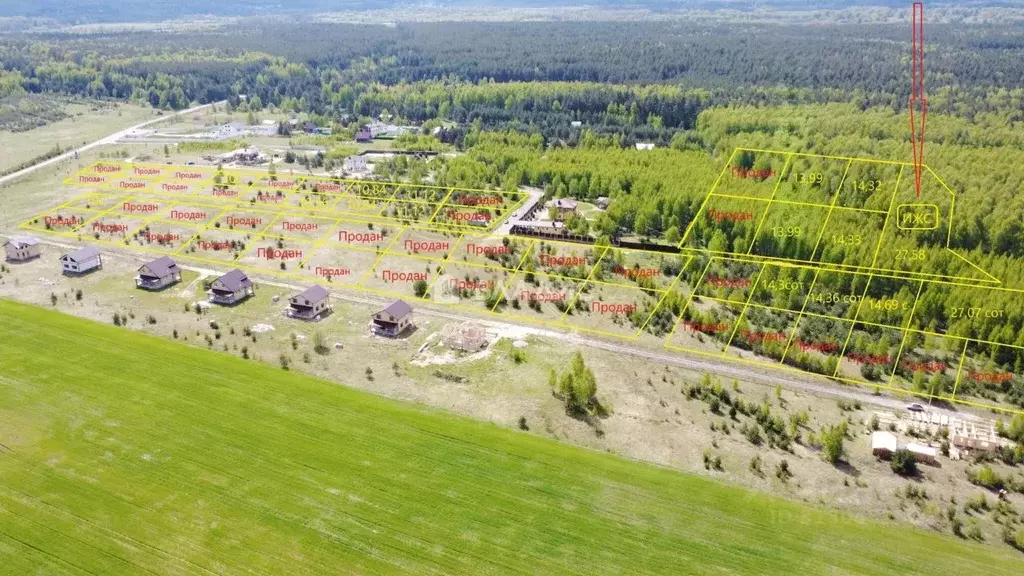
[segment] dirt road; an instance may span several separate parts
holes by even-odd
[[[81,153],[99,146],[116,143],[130,132],[150,125],[170,119],[177,115],[189,114],[208,107],[214,104],[222,104],[220,102],[198,106],[180,111],[172,115],[160,116],[117,132],[96,141],[68,151],[57,156],[43,161],[8,175],[0,178],[0,186],[4,185],[40,169],[74,158],[76,153]]]

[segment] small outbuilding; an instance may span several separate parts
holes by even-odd
[[[373,142],[374,136],[373,132],[369,128],[365,127],[359,129],[355,134],[355,141],[358,143],[368,143]]]
[[[329,292],[323,287],[319,285],[313,285],[301,293],[291,297],[289,300],[289,307],[286,314],[290,317],[306,320],[318,319],[326,314],[331,310],[329,299]]]
[[[66,254],[61,257],[62,269],[65,274],[80,275],[102,267],[102,260],[100,252],[95,247],[87,246],[73,252]]]
[[[936,448],[912,442],[906,445],[906,449],[912,453],[916,461],[921,463],[934,464],[936,461],[938,455],[938,451]]]
[[[413,326],[413,309],[409,304],[401,300],[396,300],[385,308],[372,315],[372,322],[374,333],[389,337],[398,337]]]
[[[136,287],[149,290],[159,290],[181,281],[181,270],[177,264],[168,256],[162,256],[142,266],[138,269],[138,275],[135,277]]]
[[[254,295],[254,284],[246,275],[242,270],[235,269],[214,280],[207,293],[211,302],[224,305],[233,305],[253,295]]]
[[[872,454],[876,457],[886,459],[890,458],[894,452],[898,451],[898,439],[894,434],[884,431],[874,431],[871,436],[871,444]]]
[[[25,236],[12,236],[3,244],[6,254],[6,260],[10,262],[24,262],[40,256],[41,252],[41,247],[37,238]]]

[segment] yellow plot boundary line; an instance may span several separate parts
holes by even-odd
[[[960,361],[958,365],[956,378],[953,391],[952,391],[950,399],[955,402],[956,393],[959,383],[961,379],[962,372],[966,357],[966,353],[970,340],[965,340],[962,352],[960,357]]]
[[[184,243],[172,252],[175,254],[182,254],[182,251],[189,247],[200,235],[209,231],[213,223],[218,221],[222,216],[230,210],[230,208],[226,208],[213,219],[204,225],[191,237]]]
[[[804,315],[807,305],[813,293],[814,286],[815,286],[820,272],[820,271],[815,271],[815,275],[809,288],[803,303],[795,321],[782,356],[779,362],[784,363],[785,358],[796,335],[801,320]]]
[[[694,260],[694,256],[689,255],[687,260],[683,265],[673,281],[657,303],[652,311],[635,333],[633,340],[639,339],[645,329],[653,318],[661,309],[670,294],[672,294],[675,288],[682,276],[687,270],[690,265]]]
[[[755,366],[804,375],[812,375],[848,383],[867,388],[890,391],[894,393],[927,398],[931,398],[979,408],[999,411],[1012,414],[1024,414],[1024,410],[965,400],[954,400],[948,397],[932,395],[924,392],[918,392],[901,388],[897,388],[867,381],[836,376],[831,378],[826,375],[804,370],[787,365],[773,362],[769,363],[746,358],[729,356],[723,357],[719,354],[696,349],[677,346],[667,345],[669,349],[721,360],[733,361]]]
[[[908,316],[903,329],[904,333],[894,364],[892,373],[889,380],[889,385],[891,386],[897,372],[905,345],[910,333],[909,328],[910,325],[916,312],[917,304],[924,285],[924,281],[921,281],[910,315]]]
[[[530,243],[525,250],[516,269],[507,281],[503,284],[502,291],[498,300],[490,309],[491,312],[495,312],[497,308],[502,302],[502,300],[508,300],[508,291],[513,281],[517,278],[521,271],[523,265],[527,260],[537,243],[536,240],[530,239]]]
[[[400,202],[428,205],[437,207],[430,217],[423,223],[484,232],[494,230],[499,219],[493,217],[489,226],[483,227],[444,222],[435,222],[431,220],[445,207],[476,209],[482,208],[493,212],[497,210],[514,211],[524,204],[529,198],[528,194],[516,192],[516,199],[508,207],[453,204],[446,204],[442,201],[432,201],[396,197],[401,187],[411,185],[400,183],[384,182],[379,184],[383,187],[394,185],[395,189],[388,197],[365,196],[344,192],[340,193],[318,192],[319,195],[338,198],[329,209],[321,209],[298,206],[296,208],[333,215],[340,213],[379,218],[400,224],[403,220],[382,215],[393,202]],[[160,191],[152,186],[155,182],[133,195],[143,194],[191,200],[235,203],[241,208],[248,208],[248,201],[238,198],[221,200],[217,197],[201,195],[203,189],[212,185],[215,174],[200,182],[189,181],[184,182],[196,188],[189,194],[178,194]],[[383,202],[381,208],[373,212],[338,211],[333,209],[334,205],[339,204],[346,199],[357,199],[369,202]],[[297,185],[291,189],[268,188],[260,186],[243,186],[242,191],[262,190],[276,195],[279,191],[282,199],[289,199],[309,192],[298,189]],[[112,193],[108,195],[126,194],[122,190],[110,187],[108,183],[99,184],[70,182],[66,180],[65,185],[103,190]],[[441,189],[448,189],[451,194],[457,191],[466,192],[484,192],[490,194],[504,195],[506,191],[490,191],[453,187],[434,187]],[[159,181],[171,178],[167,176]]]
[[[601,253],[597,258],[587,277],[581,282],[573,297],[560,317],[558,321],[560,323],[564,323],[565,318],[570,312],[589,281],[599,266],[602,259],[610,248],[605,246]]]
[[[669,347],[669,344],[674,336],[680,324],[684,323],[684,315],[696,295],[696,289],[690,291],[690,293],[685,304],[680,310],[679,318],[674,325],[665,342],[665,347]],[[705,266],[695,286],[701,286],[706,274],[715,260],[715,258],[710,258],[708,262]]]
[[[830,219],[840,195],[841,195],[842,189],[853,162],[849,161],[845,169],[835,193],[833,200],[829,206],[829,210],[820,230],[811,254],[810,258],[813,262],[819,246],[829,223]]]
[[[756,244],[762,227],[769,213],[778,191],[783,181],[787,176],[787,171],[791,164],[792,155],[787,155],[786,160],[773,189],[772,195],[768,201],[768,205],[764,209],[764,211],[755,230],[750,246],[748,247],[747,254],[749,255]]]
[[[951,249],[950,250],[947,246],[947,250],[954,255],[983,274],[994,281],[1001,285],[1003,282],[990,274],[986,271],[982,269],[972,262],[968,260],[956,252]]]
[[[806,207],[827,209],[833,207],[828,204],[810,203],[776,198],[773,203]],[[726,194],[715,192],[708,195],[715,197],[766,203],[771,201],[768,199],[755,197]],[[885,214],[885,211],[836,205],[834,209],[879,214]]]
[[[870,288],[871,284],[874,280],[874,276],[869,276],[862,294],[857,306],[849,331],[839,355],[839,360],[832,375],[833,377],[837,376],[841,367],[841,362],[844,357],[853,333],[856,328],[866,297],[867,292]],[[865,325],[872,325],[872,323],[861,323]]]
[[[388,255],[388,252],[393,244],[394,244],[405,230],[403,226],[399,231],[397,231],[391,241],[385,249],[381,251],[379,256],[367,271],[364,272],[356,286],[362,287],[363,283],[368,279],[369,275],[375,272],[377,267],[383,258]]]
[[[722,353],[723,356],[727,355],[732,342],[736,335],[742,322],[750,303],[755,293],[766,266],[762,265],[748,295],[740,314],[737,316],[733,330],[729,338],[725,344],[725,348]]]
[[[78,226],[74,227],[69,231],[78,234],[89,224],[93,223],[110,214],[117,210],[120,203],[116,203],[111,207],[106,210],[98,212],[95,216],[85,221]],[[130,203],[134,198],[134,196],[129,196],[123,201],[126,203]]]
[[[703,249],[686,248],[687,251],[712,255],[719,258],[735,260],[741,262],[760,263],[765,262],[772,266],[812,269],[819,269],[829,272],[858,275],[870,275],[900,279],[907,279],[918,280],[925,276],[934,278],[922,278],[928,281],[958,285],[951,280],[962,280],[972,282],[982,282],[991,283],[992,281],[978,278],[955,276],[946,276],[913,271],[855,266],[826,262],[791,259],[783,259],[754,254],[744,254]],[[972,287],[977,287],[977,284],[963,284]]]
[[[743,147],[739,147],[735,150],[741,150],[760,153],[775,154],[786,154],[804,157],[821,158],[841,160],[850,160],[864,162],[884,164],[895,164],[905,166],[911,163],[896,161],[842,156],[794,152],[766,149],[751,148]]]
[[[849,378],[837,377],[832,379],[867,387],[890,390],[897,393],[925,397],[931,397],[960,404],[1010,413],[1024,414],[1024,410],[1010,408],[965,400],[956,400],[943,396],[936,396]],[[628,340],[632,338],[622,334],[577,327],[531,318],[527,316],[517,316],[514,318],[570,330],[578,330]],[[807,375],[809,372],[783,364],[769,363],[738,357],[726,357],[731,361],[735,361]],[[664,344],[665,348],[721,359],[720,353],[713,353],[671,345],[671,340],[682,321],[681,316]],[[264,269],[240,264],[238,268],[264,274],[270,274],[305,281],[310,280],[300,275]],[[402,297],[406,295],[395,292],[366,287],[360,287],[348,284],[339,284],[340,287],[383,295]],[[184,254],[182,258],[217,266],[225,266],[225,262]],[[132,245],[127,246],[134,250],[171,255],[176,254],[170,251],[147,246],[143,247]],[[28,227],[29,229],[52,233],[56,235],[72,238],[76,237],[76,233],[49,231]],[[1004,346],[1024,350],[1019,347],[974,339],[963,339],[986,344]],[[456,305],[452,306],[476,313],[487,313],[487,309],[479,309]],[[99,243],[119,248],[125,248],[121,243],[98,239]],[[701,275],[701,282],[711,264],[710,260]],[[692,292],[685,307],[688,307],[694,295]],[[494,312],[505,318],[509,316]]]
[[[464,237],[460,234],[455,240],[450,249],[445,255],[444,259],[440,260],[438,266],[435,276],[428,289],[428,294],[432,296],[434,295],[434,287],[440,280],[443,275],[447,273],[447,267],[450,262],[450,258],[456,251],[463,238]],[[457,261],[455,265],[460,265]]]
[[[899,171],[897,177],[893,192],[891,196],[889,206],[883,226],[878,239],[876,242],[876,249],[871,264],[871,268],[875,267],[880,251],[886,230],[892,215],[893,208],[895,204],[896,196],[898,193],[904,167],[905,166],[901,166]]]
[[[316,253],[334,233],[338,226],[340,226],[340,221],[334,221],[328,228],[327,232],[322,235],[315,243],[310,252],[298,265],[299,269],[304,269],[308,263]]]
[[[698,218],[703,211],[722,178],[726,173],[731,165],[738,149],[734,149],[730,155],[723,168],[713,184],[710,192],[705,197],[702,203],[694,215],[694,219],[688,224],[677,247],[683,248]]]

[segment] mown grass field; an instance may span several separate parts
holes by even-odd
[[[1007,549],[982,546],[901,526],[869,522],[517,432],[389,400],[268,366],[0,299],[0,573],[5,574],[594,574],[901,574],[1022,574],[1024,559]]]

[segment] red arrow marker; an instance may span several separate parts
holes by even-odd
[[[923,30],[923,19],[924,11],[923,2],[915,2],[913,6],[912,27],[912,88],[909,103],[910,128],[915,180],[916,195],[920,197],[922,179],[926,121],[927,111],[927,99],[924,92],[924,74],[923,67],[924,53]],[[920,105],[920,114],[916,115],[917,106]],[[919,117],[919,127],[916,121]]]

